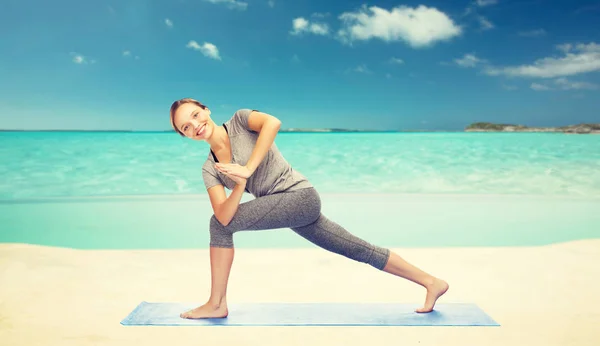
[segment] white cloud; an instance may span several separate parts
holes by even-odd
[[[482,16],[478,16],[478,20],[480,24],[481,29],[484,30],[489,30],[495,27],[494,26],[494,25],[486,18]]]
[[[366,74],[370,74],[374,73],[365,65],[367,64],[361,64],[353,68],[348,68],[344,71],[342,72],[345,74],[355,73]]]
[[[467,7],[465,10],[465,11],[462,16],[464,17],[468,16],[475,11],[472,7]]]
[[[550,88],[544,85],[537,83],[532,83],[530,87],[532,89],[536,91],[545,91],[550,90]]]
[[[185,48],[190,48],[196,50],[200,50],[201,48],[199,44],[196,41],[193,40],[189,41]]]
[[[94,64],[96,61],[92,59],[93,60],[88,60],[88,58],[81,54],[74,52],[70,52],[70,55],[73,56],[72,61],[77,64],[86,64],[91,63],[89,64]]]
[[[586,82],[574,82],[570,81],[565,78],[559,78],[554,81],[554,84],[559,88],[563,90],[581,90],[583,89],[594,90],[598,88],[598,86],[594,84]]]
[[[307,32],[312,33],[316,35],[327,35],[329,32],[329,28],[327,24],[311,22],[302,17],[297,17],[292,22],[293,30],[289,32],[293,35],[299,35],[303,33],[303,32]]]
[[[483,7],[497,4],[497,0],[476,0],[476,4],[480,7]]]
[[[190,48],[200,52],[207,57],[217,60],[221,60],[218,49],[214,44],[206,42],[201,46],[196,41],[192,40],[191,39],[186,46],[186,48]]]
[[[404,64],[404,61],[403,60],[398,58],[393,57],[388,61],[392,64]]]
[[[73,58],[73,62],[76,62],[74,63],[80,64],[85,63],[85,57],[84,57],[81,55],[75,55]]]
[[[454,62],[458,65],[465,68],[476,67],[477,65],[486,63],[487,61],[483,59],[478,58],[476,55],[472,54],[466,54],[461,58],[454,59]]]
[[[574,47],[572,46],[574,45],[566,43],[568,44],[561,44],[556,46],[556,50],[557,49],[565,53],[567,53]]]
[[[227,5],[228,8],[238,10],[246,10],[248,4],[245,2],[234,0],[203,0],[214,4],[223,4]]]
[[[170,27],[173,27],[173,23],[170,19],[166,18],[168,19],[165,19],[165,23],[168,27],[172,28]]]
[[[132,55],[131,51],[127,50],[123,51],[122,55],[125,57],[131,57]],[[134,59],[139,61],[140,57],[136,55],[135,57],[134,55]]]
[[[528,37],[540,37],[546,35],[546,31],[543,29],[534,29],[536,30],[524,31],[518,33],[519,36]]]
[[[600,53],[600,44],[593,43],[587,44],[583,44],[579,43],[574,46],[575,50],[586,52],[589,52]],[[573,48],[573,46],[569,46],[570,48],[569,50]]]
[[[328,27],[326,24],[312,23],[310,27],[310,31],[315,34],[324,35],[326,35],[328,32]]]
[[[552,78],[570,76],[578,74],[600,71],[600,45],[595,43],[588,44],[563,44],[556,47],[566,55],[559,57],[548,57],[536,60],[533,64],[527,65],[503,67],[487,67],[483,72],[487,74],[493,76],[503,75],[513,77]]]
[[[292,23],[293,25],[293,29],[292,33],[298,33],[307,30],[309,23],[307,20],[302,17],[298,17],[298,18],[293,19]]]
[[[449,16],[435,8],[427,7],[423,5],[413,8],[402,5],[388,10],[375,6],[368,7],[364,4],[359,11],[353,12],[346,12],[340,15],[339,19],[343,21],[343,28],[338,32],[338,36],[342,42],[349,43],[356,40],[380,39],[387,42],[396,41],[404,41],[414,48],[419,48],[429,46],[439,41],[446,41],[461,34],[462,30],[460,26],[456,25]]]
[[[275,1],[273,0],[269,0],[268,3],[269,7],[273,8],[275,5]]]
[[[372,73],[367,67],[365,64],[361,64],[353,69],[352,71],[360,73],[370,74]]]
[[[550,86],[548,83],[544,84],[538,83],[532,83],[531,88],[537,91],[560,90],[594,90],[598,89],[598,86],[594,84],[586,82],[581,82],[571,81],[566,78],[556,78]]]

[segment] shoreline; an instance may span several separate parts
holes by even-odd
[[[416,248],[452,246],[490,246],[541,245],[570,240],[600,237],[597,226],[600,222],[600,198],[584,198],[577,196],[552,198],[541,196],[456,195],[344,194],[320,193],[323,214],[357,236],[383,245]],[[48,200],[23,200],[13,203],[0,203],[0,222],[3,230],[0,234],[0,241],[48,244],[90,249],[95,248],[203,248],[207,247],[208,223],[213,214],[208,196],[195,194],[183,196],[171,195],[71,198]],[[236,247],[241,248],[307,248],[313,246],[286,227],[266,232],[236,232]],[[243,194],[241,203],[253,200],[253,195]],[[180,215],[174,225],[173,215]]]
[[[572,193],[568,194],[511,193],[485,192],[476,193],[474,192],[464,193],[450,192],[446,193],[442,192],[391,192],[375,191],[371,192],[367,191],[363,192],[352,191],[344,192],[336,192],[319,190],[319,194],[329,197],[386,197],[409,198],[437,198],[448,199],[446,198],[471,199],[477,198],[486,199],[506,199],[525,198],[537,200],[574,200],[581,201],[594,200],[592,201],[600,200],[600,195],[596,194],[585,195]],[[194,193],[153,193],[131,194],[111,194],[89,195],[65,195],[29,197],[0,197],[0,205],[12,204],[47,203],[82,202],[102,202],[155,200],[176,201],[192,201],[200,199],[203,200],[207,198],[208,192]],[[242,196],[242,201],[246,201],[254,199],[252,195],[245,192]]]

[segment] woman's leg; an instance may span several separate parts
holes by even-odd
[[[219,318],[228,316],[226,295],[228,281],[234,257],[233,233],[244,230],[264,230],[302,226],[311,223],[320,215],[320,201],[309,198],[314,194],[302,190],[265,196],[240,204],[236,213],[228,225],[224,226],[212,215],[209,226],[210,234],[211,289],[211,294],[207,302],[203,305],[181,314],[182,318]]]
[[[427,290],[424,306],[415,311],[419,312],[431,312],[437,299],[447,291],[448,283],[421,270],[403,259],[397,254],[387,249],[371,244],[352,234],[338,224],[321,215],[314,223],[292,229],[306,239],[319,246],[330,251],[358,261],[369,264],[376,268],[419,284]]]
[[[432,310],[436,300],[448,289],[446,283],[418,269],[387,249],[369,243],[355,236],[336,223],[326,218],[321,212],[321,200],[315,189],[311,188],[261,197],[254,200],[240,204],[236,213],[229,225],[223,227],[213,215],[210,224],[210,236],[212,281],[211,296],[207,304],[183,314],[182,317],[191,318],[223,317],[227,315],[226,300],[227,283],[233,258],[233,234],[238,231],[247,230],[263,230],[283,228],[290,228],[303,237],[320,247],[359,262],[368,264],[376,268],[407,279],[422,285],[428,290],[425,305],[417,312],[427,312]]]
[[[293,230],[301,236],[320,247],[332,252],[372,266],[391,274],[407,279],[424,287],[427,291],[424,306],[414,311],[418,312],[431,312],[437,299],[447,291],[449,286],[446,282],[425,272],[406,261],[397,254],[389,250],[370,243],[354,235],[337,223],[321,214],[314,222],[300,227],[292,227]]]
[[[397,276],[402,277],[423,286],[427,291],[424,306],[414,311],[421,313],[431,312],[432,311],[437,300],[440,297],[448,290],[449,286],[444,280],[435,277],[425,272],[406,261],[396,253],[390,252],[389,260],[383,270],[384,271]]]
[[[234,256],[234,248],[226,248],[210,247],[211,283],[211,293],[207,302],[203,305],[196,308],[180,314],[181,318],[222,318],[228,315],[226,298],[227,284]]]

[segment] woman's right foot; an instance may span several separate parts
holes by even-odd
[[[196,308],[180,314],[180,318],[193,319],[221,318],[224,318],[228,316],[228,310],[226,304],[221,305],[217,307],[210,303],[207,303],[203,305]]]
[[[434,278],[432,282],[426,286],[427,291],[426,298],[425,302],[423,307],[415,310],[415,312],[420,313],[428,313],[433,311],[435,304],[439,297],[441,297],[448,290],[449,286],[447,282],[438,278]]]

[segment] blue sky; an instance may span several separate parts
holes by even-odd
[[[134,0],[88,1],[61,0],[57,1],[7,0],[0,12],[0,129],[98,129],[169,130],[168,110],[172,101],[184,97],[195,97],[209,106],[217,123],[227,120],[237,108],[255,108],[281,118],[284,128],[313,127],[361,128],[379,130],[460,130],[473,121],[487,121],[540,126],[553,126],[585,122],[600,122],[600,25],[600,1],[485,0],[463,1],[374,1],[192,0],[150,1]]]

